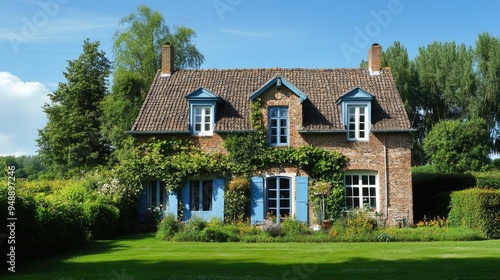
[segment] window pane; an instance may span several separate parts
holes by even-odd
[[[365,107],[359,107],[359,110],[360,114],[365,114]]]
[[[368,196],[369,194],[369,189],[365,187],[363,187],[362,190],[362,195],[364,196]]]
[[[353,188],[353,196],[359,196],[359,188],[355,187],[357,188]]]
[[[289,208],[290,206],[290,200],[288,199],[283,199],[281,200],[280,201],[280,208]]]
[[[281,136],[280,139],[280,143],[284,144],[287,143],[287,137],[285,136]]]
[[[210,131],[210,124],[206,123],[208,124],[205,124],[205,129],[204,127],[205,131]]]
[[[362,178],[362,185],[368,185],[368,176],[366,175],[361,176]]]
[[[346,190],[346,196],[350,196],[348,197],[352,196],[352,188],[351,187],[347,187]]]
[[[277,196],[277,191],[275,190],[269,190],[268,193],[268,198],[276,198]]]
[[[290,213],[289,209],[280,209],[280,217],[284,218],[290,215]]]
[[[205,115],[210,115],[211,113],[211,108],[209,107],[205,107]]]
[[[277,127],[277,119],[271,119],[271,127]]]
[[[283,127],[287,127],[287,119],[281,119],[280,122],[280,126]]]
[[[286,117],[287,119],[288,115],[288,108],[281,108],[279,109],[280,117]]]
[[[357,175],[353,175],[352,177],[353,181],[352,184],[355,185],[359,185],[359,176]]]
[[[268,203],[268,208],[271,209],[275,209],[277,207],[276,200],[269,200]]]
[[[210,116],[205,116],[205,120],[203,120],[207,123],[211,122],[210,121]]]
[[[370,196],[376,196],[376,192],[375,188],[370,188]]]
[[[286,136],[286,128],[281,128],[280,131],[280,135],[284,136],[285,134]]]
[[[374,175],[370,175],[369,178],[369,184],[371,185],[375,185],[375,176]]]
[[[195,115],[201,115],[202,112],[202,108],[198,107],[195,107]]]
[[[347,199],[346,204],[346,208],[349,209],[353,209],[353,200],[351,199]]]
[[[212,181],[203,181],[203,199],[202,203],[203,207],[203,211],[211,211],[212,209]]]
[[[353,198],[353,207],[355,208],[360,207],[360,199],[358,198]]]
[[[352,131],[349,131],[348,137],[351,139],[355,138],[355,132],[351,130]]]
[[[270,108],[269,111],[270,109],[270,114],[271,118],[276,118],[278,115],[277,109],[275,108]]]
[[[349,110],[349,114],[355,114],[356,107],[349,107],[348,112]]]
[[[199,123],[195,124],[195,131],[201,131],[201,125],[202,124]]]
[[[352,179],[351,175],[346,175],[345,178],[345,184],[347,185],[351,185],[352,183]]]
[[[360,123],[364,123],[365,121],[365,116],[364,115],[360,115],[359,119]]]
[[[193,211],[199,211],[199,181],[191,181],[191,191],[190,210]]]
[[[269,178],[268,181],[268,189],[276,189],[277,185],[276,184],[276,180],[278,179],[274,178]]]
[[[271,139],[271,143],[273,144],[277,144],[277,137],[276,136],[272,136]]]
[[[275,128],[271,128],[271,135],[274,135],[272,136],[277,135],[277,129]]]
[[[370,203],[369,203],[372,208],[376,208],[376,199],[374,198],[370,198]]]
[[[202,119],[200,115],[196,115],[198,116],[195,116],[195,121],[196,123],[200,123]]]
[[[364,130],[363,130],[359,132],[359,137],[361,138],[365,138],[365,134]]]

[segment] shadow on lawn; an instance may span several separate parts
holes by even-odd
[[[90,255],[97,254],[102,255],[108,252],[119,250],[126,250],[129,246],[120,246],[122,240],[141,240],[145,235],[137,235],[114,241],[101,241],[81,249],[49,259],[33,261],[19,266],[17,273],[0,274],[0,278],[7,279],[49,279],[62,280],[97,279],[131,280],[148,279],[287,279],[291,280],[308,279],[499,279],[500,271],[500,258],[462,258],[456,255],[444,259],[442,255],[422,260],[395,260],[380,251],[380,259],[364,258],[354,258],[343,260],[332,255],[327,259],[320,257],[309,259],[304,259],[303,263],[279,264],[271,264],[267,263],[273,256],[266,256],[267,260],[260,261],[256,259],[236,260],[227,255],[207,253],[206,259],[180,260],[173,251],[171,260],[147,261],[139,260],[132,255],[128,256],[130,260],[115,261],[111,260],[97,263],[88,262],[82,263],[72,262],[72,258],[76,255]]]

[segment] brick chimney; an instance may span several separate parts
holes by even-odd
[[[370,48],[368,54],[368,67],[370,75],[380,75],[381,65],[381,57],[382,49],[380,45],[376,43],[374,43]]]
[[[161,58],[162,58],[161,65],[161,76],[169,76],[173,73],[174,69],[174,50],[173,46],[169,43],[165,43],[162,47],[162,51]]]

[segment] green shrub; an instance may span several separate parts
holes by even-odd
[[[207,227],[203,230],[203,233],[204,241],[211,242],[236,242],[240,240],[239,235],[239,229],[237,226],[233,225],[218,225],[220,226],[210,227],[211,226]]]
[[[115,235],[115,231],[117,226],[119,215],[119,210],[114,206],[110,204],[110,202],[103,199],[99,199],[94,201],[87,201],[84,205],[84,210],[88,223],[88,229],[93,239],[102,239],[109,238]]]
[[[58,201],[45,200],[36,202],[39,204],[36,210],[36,219],[39,231],[38,237],[41,241],[41,246],[40,251],[44,254],[49,254],[55,252],[60,252],[70,248],[74,248],[83,243],[87,240],[87,220],[81,203],[77,203],[70,201]]]
[[[239,177],[233,179],[226,190],[224,198],[224,215],[226,222],[231,223],[238,223],[242,222],[247,219],[250,212],[250,183],[248,178]]]
[[[197,216],[192,216],[186,224],[181,231],[172,238],[173,241],[191,241],[195,242],[200,241],[204,241],[205,237],[203,231],[207,225],[207,222],[202,219],[201,217]]]
[[[491,188],[500,189],[500,172],[496,171],[493,171],[489,172],[475,172],[471,174],[476,178],[476,186],[478,187],[487,188]]]
[[[283,235],[288,236],[299,236],[309,234],[311,233],[311,231],[304,222],[299,221],[290,217],[287,217],[281,224],[281,230]]]
[[[492,190],[475,188],[452,193],[451,198],[451,209],[448,218],[453,226],[459,226],[474,229],[489,238],[500,238],[500,190]]]
[[[163,220],[159,223],[157,232],[156,233],[156,239],[163,240],[171,240],[175,234],[176,234],[181,230],[183,225],[181,222],[177,221],[174,214],[170,213],[169,214],[165,216]]]

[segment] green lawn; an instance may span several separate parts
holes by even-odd
[[[16,267],[16,273],[5,273],[6,269],[0,275],[1,279],[58,279],[62,280],[93,279],[112,279],[119,280],[142,279],[308,279],[500,279],[500,240],[465,242],[375,243],[174,243],[155,240],[152,233],[125,237],[118,240],[95,242],[84,248],[64,255],[20,264]]]

